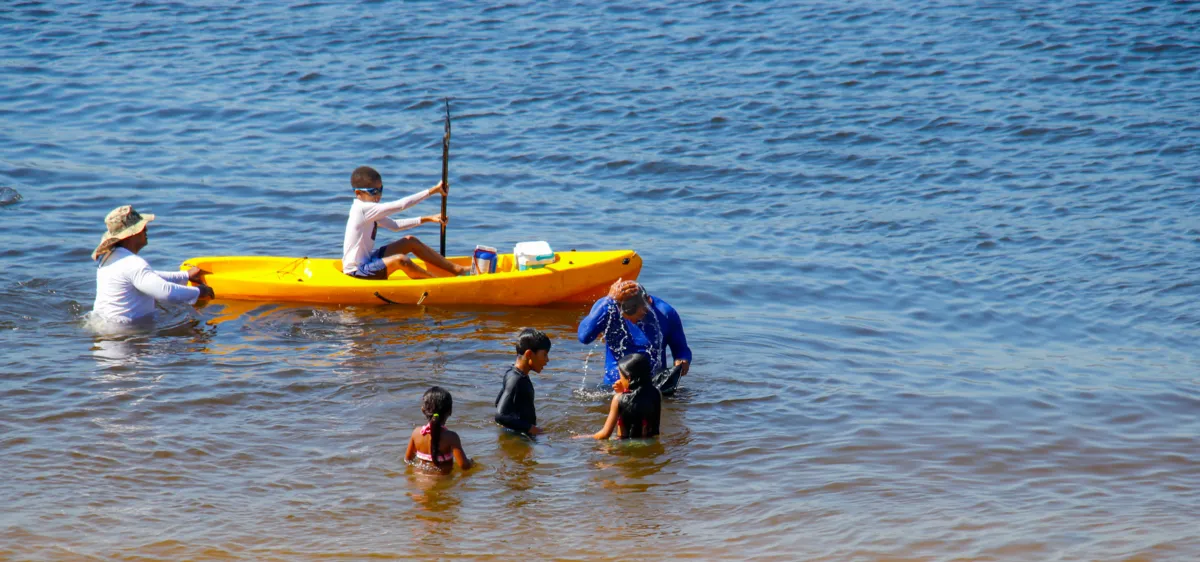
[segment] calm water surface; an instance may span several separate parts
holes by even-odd
[[[75,559],[646,558],[861,560],[1194,560],[1200,558],[1200,261],[1199,6],[1182,2],[918,2],[744,3],[8,2],[0,12],[0,199],[0,559]],[[584,308],[321,307],[218,301],[201,308],[165,307],[152,331],[103,337],[87,327],[96,273],[88,259],[109,209],[125,203],[158,215],[144,257],[163,270],[202,254],[338,256],[354,167],[368,163],[383,172],[390,197],[434,185],[440,172],[441,98],[453,97],[450,252],[544,238],[560,249],[636,248],[645,259],[642,282],[681,311],[697,359],[680,395],[667,403],[661,439],[632,444],[572,440],[604,422],[604,397],[578,389],[598,382],[603,350],[572,340]],[[490,414],[516,331],[532,324],[553,337],[552,363],[534,382],[546,437],[535,443],[497,431]],[[415,473],[400,460],[424,390],[435,383],[451,389],[457,406],[450,421],[480,468],[442,480]],[[436,243],[435,228],[414,231]]]

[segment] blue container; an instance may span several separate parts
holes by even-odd
[[[472,274],[477,275],[496,272],[496,252],[495,248],[484,246],[477,246],[474,252],[472,260]]]

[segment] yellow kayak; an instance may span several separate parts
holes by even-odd
[[[609,286],[618,279],[637,279],[643,260],[632,250],[555,252],[555,262],[537,269],[517,270],[512,254],[497,255],[496,273],[414,280],[398,269],[388,280],[361,280],[343,274],[340,259],[234,256],[193,258],[184,262],[180,269],[187,270],[194,265],[204,271],[203,282],[212,287],[217,299],[300,302],[339,304],[367,304],[498,305],[535,306],[556,303],[590,303],[607,293]],[[471,257],[450,257],[449,261],[469,267]],[[415,262],[424,267],[420,259]]]

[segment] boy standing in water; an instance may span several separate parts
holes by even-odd
[[[548,354],[551,348],[551,341],[546,334],[533,328],[525,328],[519,333],[516,347],[517,357],[515,363],[504,374],[503,387],[496,399],[495,405],[497,409],[495,421],[506,428],[531,435],[539,435],[541,431],[537,424],[534,402],[534,390],[527,373],[531,371],[540,373],[549,361]]]
[[[394,231],[404,230],[429,222],[446,223],[442,214],[393,221],[389,216],[404,210],[435,194],[445,194],[444,185],[440,182],[433,187],[393,202],[381,203],[383,186],[380,174],[372,168],[363,165],[352,172],[351,183],[356,198],[351,207],[344,240],[342,265],[344,274],[360,279],[385,280],[397,269],[402,269],[412,279],[422,279],[434,277],[430,272],[414,263],[408,256],[410,252],[429,264],[455,275],[464,275],[470,268],[453,264],[413,236],[406,236],[375,251],[374,246],[378,227]]]

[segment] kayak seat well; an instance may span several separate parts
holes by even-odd
[[[510,272],[514,270],[514,262],[512,254],[498,256],[497,262],[496,273]],[[330,269],[335,273],[339,275],[344,275],[342,267],[342,261],[338,259],[327,260]],[[448,259],[453,263],[466,266],[470,266],[472,259],[465,257],[452,257]],[[409,278],[402,270],[398,270],[389,275],[389,280],[408,280]],[[422,267],[426,267],[424,260],[414,258],[414,262]]]

